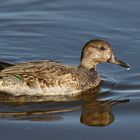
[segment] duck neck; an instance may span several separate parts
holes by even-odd
[[[93,69],[96,71],[96,66],[97,64],[92,61],[88,61],[90,62],[88,64],[87,61],[82,60],[80,63],[79,68],[85,68],[90,70]]]

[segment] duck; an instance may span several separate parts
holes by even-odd
[[[101,79],[99,74],[97,70],[97,65],[106,62],[119,65],[126,68],[130,68],[129,64],[126,63],[122,61],[117,58],[116,57],[112,47],[110,43],[104,40],[96,39],[92,39],[85,44],[81,52],[80,64],[77,66],[71,66],[60,62],[48,60],[41,60],[28,62],[20,63],[13,64],[5,62],[0,62],[0,92],[1,92],[16,96],[26,95],[33,96],[42,96],[71,95],[75,95],[87,90],[92,89],[100,85]]]

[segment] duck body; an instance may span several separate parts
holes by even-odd
[[[107,62],[123,66],[124,67],[129,68],[129,65],[120,60],[115,57],[113,50],[110,44],[106,41],[95,39],[96,40],[91,40],[85,44],[85,45],[82,50],[81,54],[80,65],[76,67],[69,66],[61,63],[45,60],[47,61],[41,61],[31,62],[16,64],[10,64],[3,62],[0,63],[0,92],[5,92],[11,94],[15,96],[24,95],[37,95],[35,96],[51,95],[55,96],[56,95],[64,95],[77,94],[81,92],[95,87],[99,85],[100,83],[100,77],[96,70],[96,65],[102,63]]]
[[[1,71],[0,74],[1,79],[0,80],[0,90],[1,92],[5,92],[16,96],[23,95],[34,95],[38,96],[47,95],[62,95],[77,94],[90,88],[96,87],[100,82],[100,78],[98,73],[94,69],[90,69],[90,70],[82,66],[76,67],[69,66],[61,63],[45,60],[47,61],[40,61],[17,64],[12,66],[9,66]]]

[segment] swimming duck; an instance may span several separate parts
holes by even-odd
[[[43,61],[43,60],[32,62],[13,64],[11,64],[3,62],[0,63],[0,91],[3,92],[14,95],[14,96],[25,95],[45,96],[46,95],[63,95],[78,94],[83,91],[85,91],[89,89],[97,87],[100,83],[100,77],[96,69],[97,64],[104,63],[102,62],[107,62],[119,65],[124,67],[129,68],[129,65],[120,60],[116,58],[112,48],[110,44],[107,41],[95,39],[96,40],[91,40],[85,44],[85,45],[82,50],[81,54],[80,65],[76,67],[71,66],[61,63],[47,60]]]

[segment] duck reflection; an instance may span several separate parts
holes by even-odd
[[[23,96],[17,97],[9,95],[4,94],[6,93],[1,93],[0,96],[0,116],[1,118],[17,120],[22,120],[41,121],[55,121],[62,120],[67,115],[80,114],[80,122],[85,125],[90,126],[92,126],[101,127],[110,125],[114,120],[115,118],[111,110],[113,106],[122,103],[128,102],[128,100],[115,100],[111,101],[111,100],[100,101],[99,98],[99,92],[100,88],[98,86],[97,88],[93,90],[89,90],[88,92],[79,95],[73,96],[74,95],[68,96],[58,96],[52,97],[46,96],[47,97],[42,97],[36,96],[38,97]]]
[[[112,105],[116,104],[116,101],[108,102],[110,101],[95,101],[91,103],[88,103],[82,106],[82,111],[80,120],[81,122],[82,123],[89,126],[107,126],[113,122],[115,117],[114,116],[111,111],[111,109]]]

